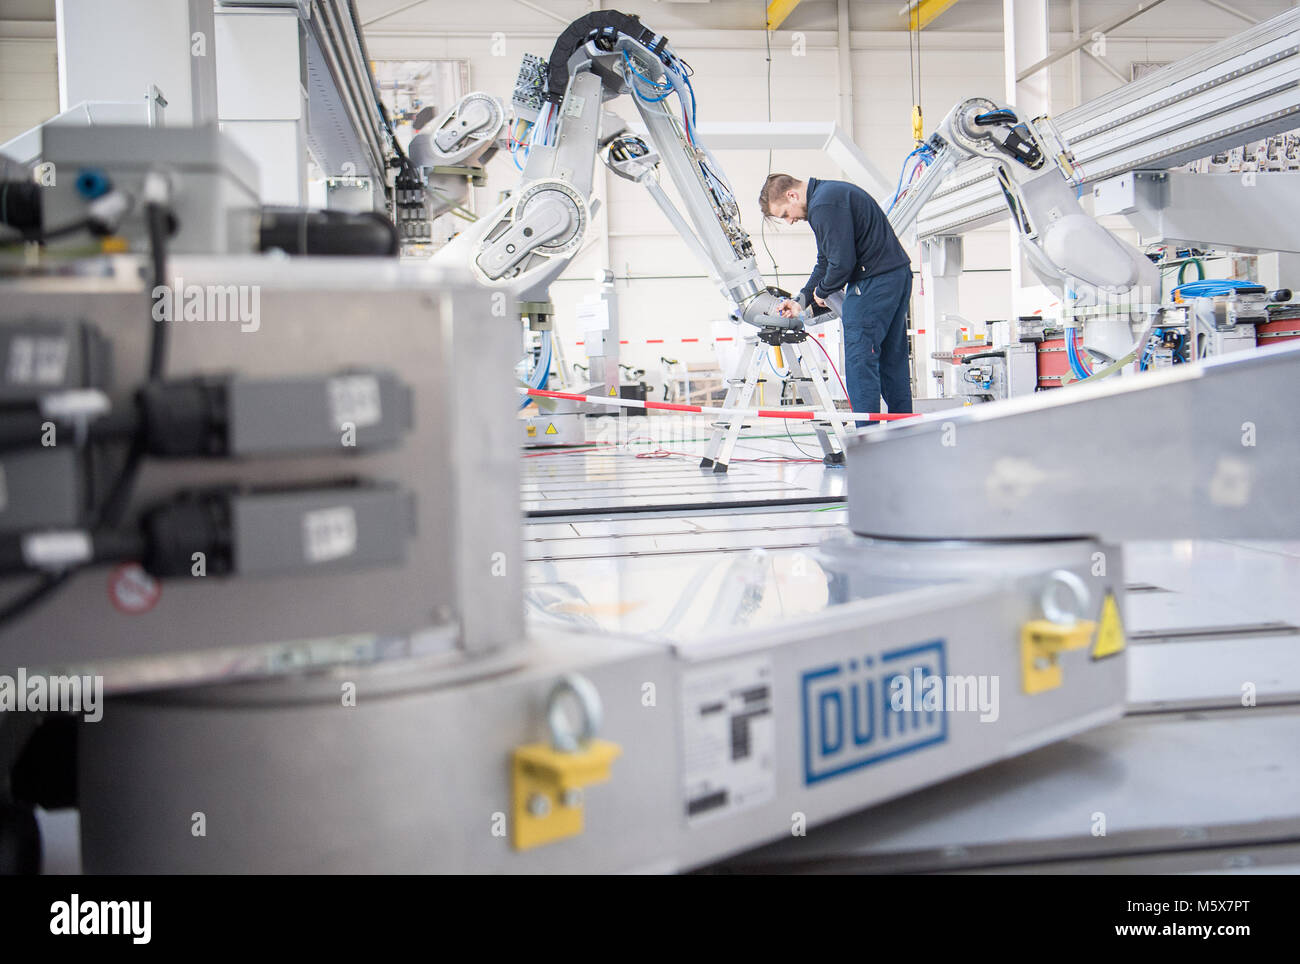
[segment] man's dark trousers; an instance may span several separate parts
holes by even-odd
[[[853,411],[879,413],[881,396],[891,413],[908,413],[912,411],[907,325],[912,279],[910,265],[852,283],[847,288],[842,312],[847,387]]]

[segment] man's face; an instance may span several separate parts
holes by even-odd
[[[771,216],[784,221],[790,225],[806,219],[807,210],[806,203],[801,197],[797,190],[791,189],[782,196],[770,202],[768,206]]]

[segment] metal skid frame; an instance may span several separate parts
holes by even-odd
[[[1292,343],[1217,357],[1132,378],[1089,381],[1071,388],[958,411],[890,429],[887,444],[866,432],[853,438],[848,463],[849,525],[858,534],[886,538],[952,540],[1059,539],[1083,533],[1109,541],[1202,538],[1293,538],[1300,533],[1300,502],[1295,498],[1294,481],[1300,474],[1300,456],[1293,441],[1300,435],[1297,377],[1300,372],[1300,344]],[[973,513],[952,497],[951,478],[978,480],[985,510]]]
[[[722,406],[726,409],[745,410],[749,408],[756,388],[762,380],[760,370],[768,347],[788,347],[790,378],[796,388],[796,402],[814,405],[828,413],[836,412],[836,407],[826,375],[818,365],[805,363],[802,348],[810,333],[801,326],[792,328],[765,327],[743,339],[745,345],[727,381],[728,389]],[[743,423],[743,416],[714,421],[712,434],[700,467],[720,474],[727,472]],[[849,420],[832,414],[828,419],[814,421],[814,428],[823,453],[823,462],[828,465],[843,464]],[[803,394],[810,383],[816,399]]]

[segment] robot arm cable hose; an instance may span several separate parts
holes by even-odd
[[[667,98],[675,89],[671,83],[661,84],[653,80],[639,69],[631,58],[626,49],[623,49],[623,59],[627,69],[626,80],[629,87],[635,96],[647,103],[656,103]],[[638,78],[651,88],[659,96],[649,97],[638,88],[636,82]]]
[[[892,212],[894,208],[902,197],[907,193],[904,189],[904,179],[907,174],[909,163],[915,157],[919,155],[921,159],[912,169],[912,176],[907,178],[909,185],[915,178],[921,166],[928,166],[932,160],[927,146],[923,145],[914,149],[905,159],[900,172],[895,193],[887,209],[887,213]]]
[[[552,106],[548,101],[540,110],[532,126],[525,144],[525,157],[527,157],[529,149],[538,144],[546,146],[548,142],[547,136],[552,110]]]
[[[721,166],[708,148],[694,142],[691,136],[691,125],[688,117],[686,119],[685,129],[692,148],[704,156],[701,160],[697,154],[693,161],[698,164],[706,180],[720,196],[731,202],[735,201],[734,193],[721,171]],[[635,94],[647,110],[652,110],[673,121],[677,119],[667,105],[651,106],[658,103],[662,98],[648,99]],[[673,71],[667,71],[669,77],[675,77]]]
[[[1081,380],[1091,377],[1092,373],[1078,354],[1076,337],[1078,329],[1073,327],[1066,327],[1065,332],[1065,344],[1069,366],[1075,377]]]
[[[552,358],[552,333],[548,331],[542,333],[541,342],[541,351],[538,363],[534,371],[534,378],[537,383],[535,387],[544,388],[548,382]]]
[[[665,62],[664,66],[665,78],[668,86],[677,93],[683,116],[683,124],[688,141],[696,147],[694,132],[696,122],[696,106],[694,92],[686,73]],[[661,85],[655,84],[656,90],[660,89]],[[626,49],[623,56],[628,57]],[[630,65],[635,68],[628,58]]]
[[[547,331],[542,333],[539,360],[533,371],[526,380],[527,385],[534,389],[544,389],[548,382],[552,359],[551,342],[551,332]],[[520,401],[520,409],[525,408],[531,399],[526,394]]]

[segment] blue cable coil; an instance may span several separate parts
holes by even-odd
[[[1174,288],[1170,294],[1180,294],[1184,297],[1203,297],[1229,294],[1234,291],[1246,288],[1256,288],[1261,286],[1255,282],[1233,279],[1209,279],[1185,283]]]

